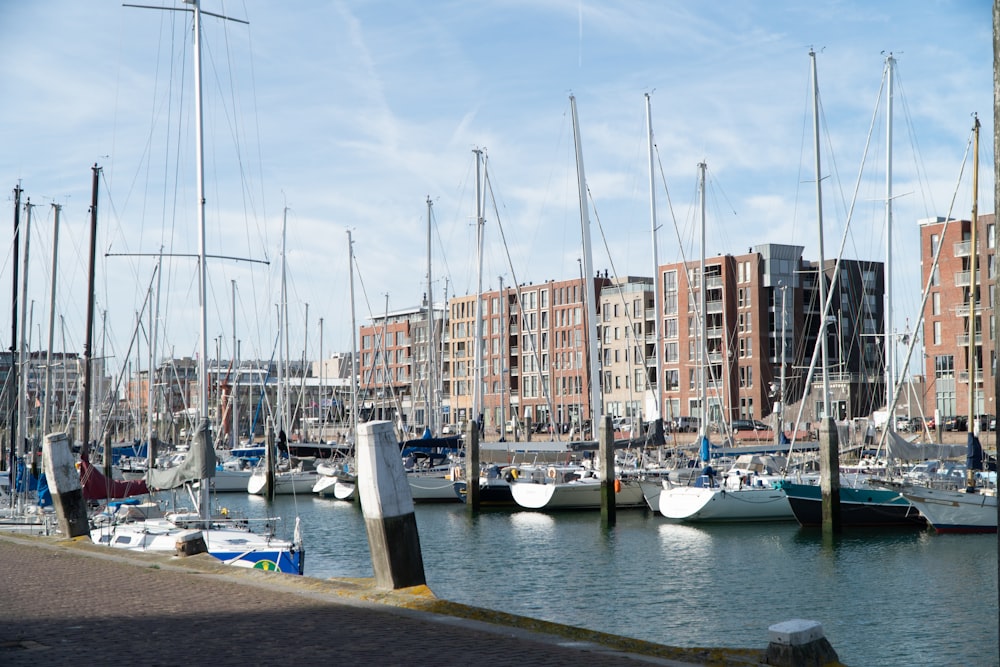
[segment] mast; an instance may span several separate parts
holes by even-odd
[[[157,363],[156,351],[158,347],[158,329],[162,275],[162,265],[163,249],[161,245],[156,267],[157,282],[155,298],[155,305],[151,316],[149,356],[149,378],[147,396],[147,453],[148,457],[147,472],[153,470],[155,463],[154,440],[156,434],[156,427],[153,420],[154,412],[155,387],[154,382],[158,364]]]
[[[654,301],[655,376],[656,413],[649,416],[659,423],[659,428],[654,428],[655,433],[662,434],[664,400],[663,377],[662,379],[663,367],[661,334],[662,324],[662,305],[658,256],[658,250],[655,191],[654,154],[654,143],[651,116],[651,94],[645,93],[649,162],[649,184],[651,239],[654,283],[653,287]]]
[[[586,329],[588,344],[590,388],[591,438],[596,439],[600,420],[603,415],[601,400],[601,390],[600,361],[597,348],[597,319],[596,308],[597,302],[596,281],[594,277],[590,232],[589,208],[587,204],[587,190],[575,96],[569,95],[572,115],[577,172],[582,241],[583,264],[582,269],[584,284],[581,285],[586,306]]]
[[[892,129],[894,93],[893,88],[893,77],[895,60],[891,53],[886,57],[887,98],[886,117],[887,136],[886,159],[886,186],[885,207],[886,249],[884,273],[884,303],[885,333],[884,340],[886,365],[885,396],[887,416],[886,430],[891,431],[895,429],[895,417],[887,412],[894,402],[896,375],[895,362],[895,342],[893,333],[893,283],[892,260],[892,146]],[[975,233],[973,227],[973,238]],[[970,378],[970,389],[972,383]]]
[[[207,359],[208,353],[207,296],[207,247],[205,209],[204,154],[201,51],[201,19],[200,0],[187,0],[192,4],[194,21],[193,32],[194,56],[195,110],[196,124],[195,133],[196,149],[197,217],[199,235],[200,347],[198,368],[199,378],[199,427],[197,432],[202,439],[201,445],[206,455],[213,449],[209,431]],[[199,508],[201,518],[207,522],[210,517],[210,480],[214,470],[214,465],[208,465],[206,461],[202,471]]]
[[[351,406],[351,420],[350,445],[355,447],[358,425],[358,405],[357,357],[357,331],[355,317],[354,265],[353,246],[350,229],[347,233],[349,250],[349,285],[351,317],[351,355],[350,360]]]
[[[709,464],[708,431],[707,379],[707,339],[706,296],[705,264],[706,242],[706,175],[707,165],[704,161],[698,164],[699,176],[700,201],[701,253],[699,269],[699,297],[698,314],[700,319],[698,352],[699,358],[699,399],[701,406],[701,416],[699,428],[699,444],[702,461]]]
[[[325,403],[325,370],[324,347],[324,318],[319,317],[319,352],[320,366],[319,370],[320,380],[319,403],[321,416],[320,421],[320,438],[321,442],[326,442],[326,423],[327,413]]]
[[[19,381],[18,394],[17,445],[19,453],[23,455],[27,455],[27,418],[28,408],[26,404],[27,388],[27,349],[30,345],[27,328],[28,324],[28,307],[27,290],[32,206],[29,197],[25,205],[25,236],[23,266],[23,276],[21,282],[21,315],[18,354]]]
[[[481,171],[483,156],[483,151],[477,148],[473,150],[476,156],[476,214],[477,236],[477,283],[475,307],[475,324],[473,386],[473,402],[471,419],[478,425],[482,409],[482,366],[483,352],[482,338],[483,334],[482,299],[482,288],[484,219],[483,217]]]
[[[841,531],[840,511],[840,483],[839,440],[834,417],[831,412],[830,399],[829,366],[826,313],[828,308],[825,271],[821,165],[820,157],[819,97],[817,68],[815,52],[810,49],[812,75],[813,117],[819,261],[817,276],[821,318],[818,331],[822,362],[823,394],[823,412],[819,436],[822,527],[825,536]],[[835,272],[832,280],[836,280]]]
[[[46,359],[45,382],[43,398],[43,413],[41,434],[43,438],[49,433],[51,413],[52,364],[53,366],[52,352],[54,341],[56,311],[57,278],[58,243],[61,206],[53,202],[52,206],[54,213],[52,258],[49,319]]]
[[[286,395],[285,378],[286,372],[285,365],[286,361],[285,346],[287,342],[286,328],[285,324],[287,316],[287,301],[286,266],[285,260],[286,252],[286,234],[287,208],[286,206],[283,213],[282,231],[280,301],[278,305],[278,353],[277,376],[277,426],[276,430],[279,438],[281,433],[287,428],[286,419]]]
[[[506,363],[502,362],[500,386],[501,393],[500,400],[500,430],[499,441],[506,441],[506,415],[507,393],[507,382],[505,369]],[[506,340],[506,316],[505,311],[506,301],[503,284],[503,276],[498,276],[500,302],[499,300],[500,316],[500,329],[501,341]],[[501,348],[505,347],[501,344]]]
[[[970,271],[968,305],[969,313],[967,356],[967,365],[969,377],[968,386],[968,434],[973,435],[977,411],[976,396],[976,385],[978,368],[976,338],[977,331],[976,322],[978,254],[977,245],[978,219],[978,198],[979,138],[980,124],[978,115],[974,115],[974,124],[973,177],[972,207],[970,231]],[[975,478],[971,475],[970,479],[974,482]]]
[[[18,381],[17,367],[15,363],[18,337],[18,297],[19,277],[20,215],[22,189],[19,184],[14,187],[14,220],[12,262],[12,283],[11,338],[9,367],[11,371],[8,375],[7,389],[8,405],[7,416],[9,443],[9,451],[0,465],[7,464],[9,488],[14,489],[15,466],[14,462],[18,452],[17,439],[17,429],[11,426],[16,422],[15,418],[18,407],[17,391]]]
[[[238,345],[236,329],[236,281],[231,279],[232,303],[232,327],[233,331],[232,340],[233,347],[232,376],[230,387],[231,436],[230,441],[230,448],[236,448],[239,444],[239,438],[238,429],[239,425],[238,416],[238,408],[237,391],[239,371],[239,360]]]
[[[829,371],[829,359],[827,333],[827,324],[825,319],[827,295],[825,272],[824,239],[821,172],[818,79],[815,52],[811,49],[809,53],[811,59],[812,73],[813,117],[817,215],[818,231],[818,262],[817,279],[821,318],[818,333],[820,340],[823,390],[822,404],[824,413],[823,419],[831,418]]]
[[[426,396],[427,408],[427,417],[426,422],[429,433],[432,437],[437,432],[436,423],[436,413],[434,400],[435,382],[434,350],[435,328],[432,289],[432,236],[431,221],[432,201],[429,195],[426,200],[427,208],[427,363],[427,392]]]

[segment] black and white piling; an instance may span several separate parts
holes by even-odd
[[[366,526],[376,586],[381,589],[394,590],[426,584],[412,496],[391,421],[376,421],[358,425],[356,459],[358,471],[357,487]]]
[[[65,433],[60,432],[47,435],[43,444],[43,465],[47,481],[56,509],[59,528],[63,535],[69,538],[89,535],[89,522],[79,474],[76,468],[69,441]]]

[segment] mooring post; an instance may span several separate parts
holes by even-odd
[[[275,493],[275,467],[276,463],[275,438],[274,425],[273,418],[269,417],[266,419],[265,434],[265,481],[264,496],[268,502],[273,502]]]
[[[57,513],[59,529],[69,539],[89,534],[89,522],[80,479],[66,433],[58,432],[47,435],[43,444],[43,466]]]
[[[466,506],[469,513],[477,513],[480,508],[480,486],[479,482],[480,472],[480,461],[479,428],[477,422],[469,421],[467,426],[465,438],[466,442],[465,468],[464,473],[466,484]]]
[[[605,415],[599,424],[599,457],[601,488],[601,515],[602,525],[610,527],[616,525],[616,504],[615,500],[616,486],[616,479],[614,467],[614,432],[610,415]]]
[[[375,421],[358,425],[356,454],[357,470],[357,489],[364,517],[377,588],[393,590],[426,584],[412,496],[392,423],[387,421]]]
[[[835,420],[831,416],[826,416],[820,420],[819,431],[820,479],[822,506],[822,530],[824,534],[829,535],[839,533],[841,529],[840,508],[840,493],[839,437]]]
[[[839,656],[825,637],[821,624],[815,621],[798,619],[793,619],[769,626],[770,641],[766,651],[765,664],[777,667],[787,667],[839,665]]]

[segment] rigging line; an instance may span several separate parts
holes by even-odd
[[[611,269],[612,274],[617,280],[619,276],[611,253],[609,244],[591,191],[588,184],[587,195],[590,200],[599,233],[605,249]],[[616,290],[623,308],[629,328],[635,334],[634,327],[635,323],[627,303],[623,284],[618,284]],[[643,370],[645,374],[645,355],[644,344],[637,343],[633,346],[639,352]],[[627,380],[628,386],[628,394],[630,403],[634,403],[633,383]],[[645,309],[645,303],[643,303],[643,313]],[[628,347],[626,347],[626,356],[628,353]]]
[[[923,292],[915,331],[920,329],[923,321],[923,315],[938,266],[941,252],[944,245],[943,241],[949,225],[952,221],[952,215],[966,164],[974,142],[975,127],[970,134],[961,166],[958,180],[945,219],[941,237],[942,241],[938,244]],[[887,407],[887,414],[893,415],[903,383],[901,377],[899,382],[893,387],[893,397],[892,404]],[[914,335],[910,338],[905,357],[904,368],[908,367],[918,336]],[[880,452],[888,433],[889,429],[884,429],[879,441],[878,451]],[[969,381],[974,382],[975,368],[974,365],[970,371]],[[970,318],[976,316],[974,312],[970,311]],[[969,425],[970,430],[973,425]]]
[[[832,304],[834,289],[838,283],[840,266],[847,237],[850,230],[864,171],[864,167],[871,144],[878,116],[878,104],[876,104],[873,114],[853,194],[848,211],[840,246],[837,253],[832,277],[826,301],[823,305],[820,321],[821,327],[828,316]],[[814,349],[803,387],[803,393],[798,412],[794,425],[795,429],[789,445],[789,454],[794,447],[798,426],[801,421],[807,395],[810,389],[811,381],[820,352],[820,347],[818,343]],[[819,267],[818,277],[823,278],[822,267]],[[883,82],[887,74],[888,68],[883,69]],[[880,88],[877,102],[881,100],[882,89]]]
[[[488,156],[486,156],[487,165],[484,170],[485,174],[486,191],[489,195],[492,203],[503,245],[514,284],[522,330],[531,331],[527,322],[520,282],[518,281],[501,221],[492,184],[491,172],[488,166]],[[554,434],[559,434],[554,421],[555,413],[549,387],[545,382],[539,382],[548,412],[549,421]],[[533,335],[527,335],[527,342],[534,362],[541,374],[542,367]],[[550,381],[554,382],[555,375],[550,373]]]

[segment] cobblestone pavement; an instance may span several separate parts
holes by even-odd
[[[214,667],[291,664],[319,664],[393,666],[473,664],[508,665],[610,665],[757,664],[749,655],[721,655],[642,645],[617,647],[595,642],[586,631],[557,633],[538,621],[541,632],[522,623],[499,624],[491,611],[468,608],[456,614],[436,613],[419,608],[426,603],[447,610],[449,603],[436,600],[429,592],[411,600],[391,594],[381,600],[363,585],[249,571],[215,564],[208,555],[185,559],[105,550],[82,541],[0,535],[0,665],[7,667],[50,665],[210,665]]]

